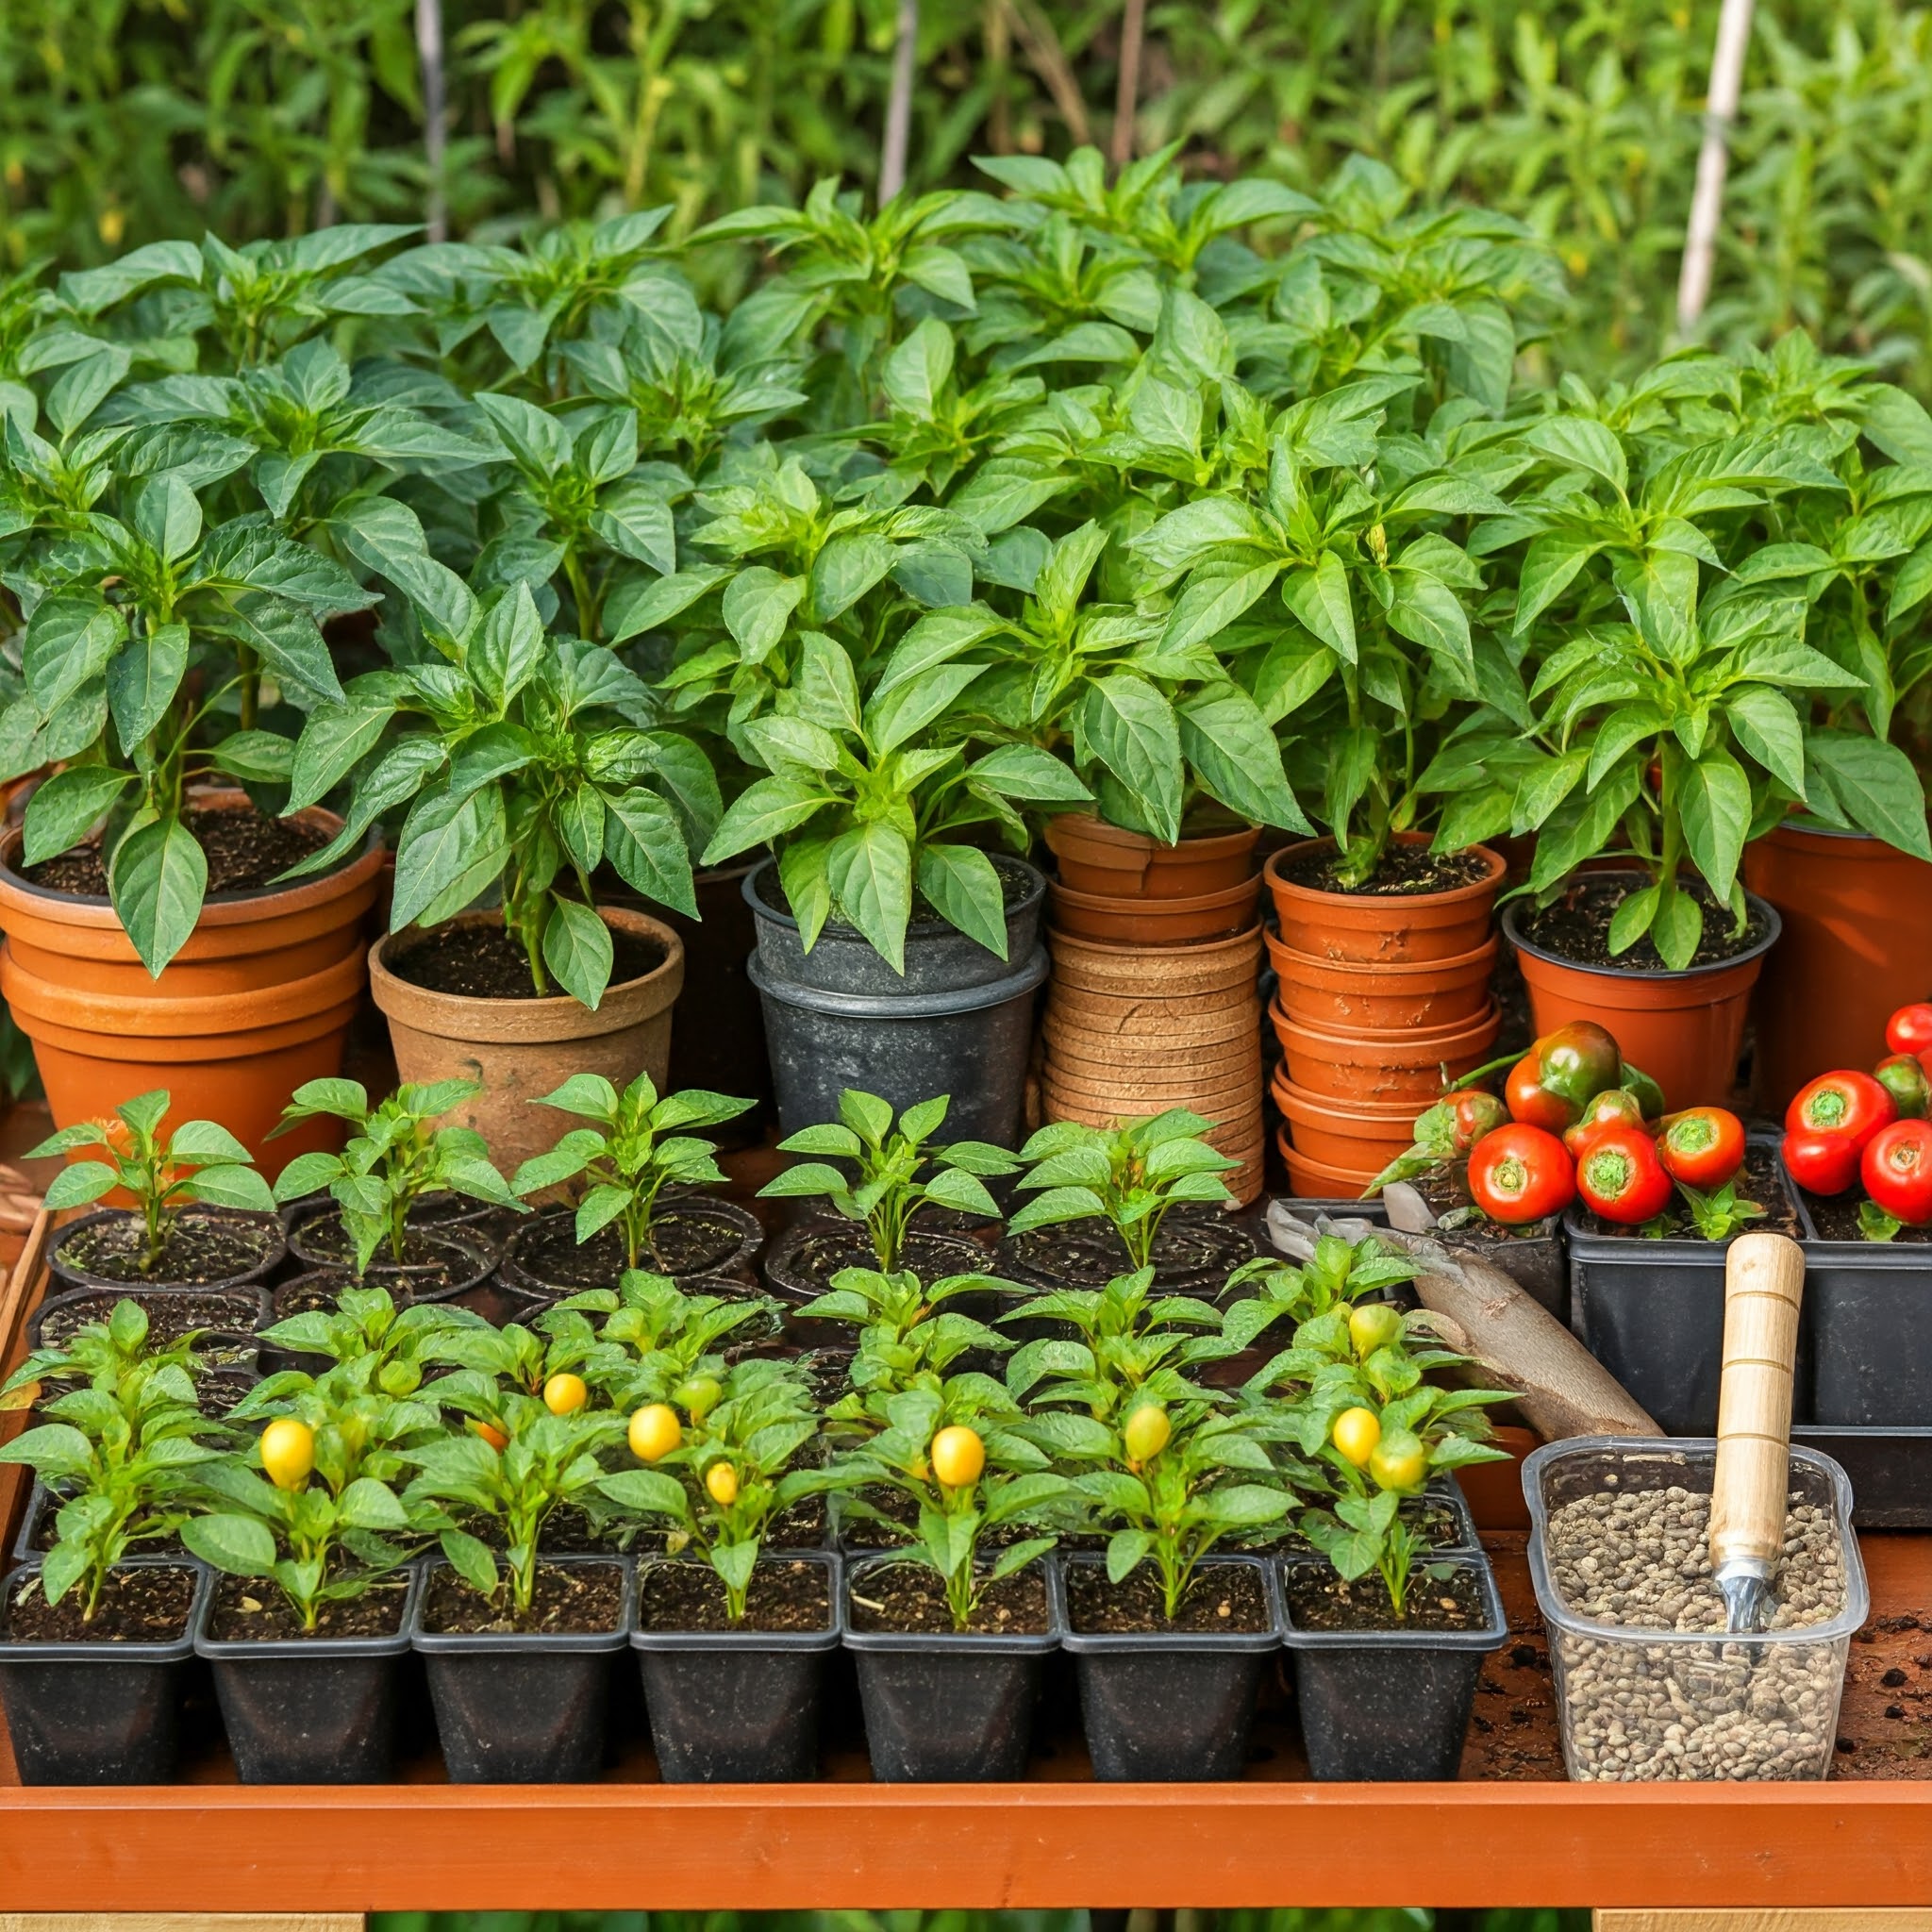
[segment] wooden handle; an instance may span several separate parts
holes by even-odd
[[[1782,1550],[1786,1517],[1793,1376],[1804,1275],[1804,1255],[1796,1242],[1774,1232],[1752,1232],[1735,1239],[1727,1253],[1718,1441],[1709,1534],[1713,1568],[1740,1558],[1774,1563]]]

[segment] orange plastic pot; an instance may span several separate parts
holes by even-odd
[[[1260,881],[1252,877],[1204,895],[1169,898],[1112,897],[1077,891],[1055,880],[1049,884],[1052,924],[1060,930],[1080,938],[1127,944],[1164,946],[1184,945],[1238,934],[1254,924]]]
[[[271,987],[182,998],[87,989],[32,972],[21,963],[10,937],[0,948],[0,992],[31,1042],[57,1127],[103,1115],[124,1100],[154,1089],[170,1091],[172,1120],[212,1119],[242,1140],[271,1178],[297,1154],[341,1145],[341,1124],[315,1120],[274,1140],[267,1139],[294,1088],[307,1080],[341,1074],[347,1032],[363,990],[365,968],[359,949],[304,978]]]
[[[1780,1115],[1798,1088],[1820,1073],[1841,1067],[1867,1068],[1883,1053],[1884,1023],[1897,1007],[1932,993],[1932,865],[1872,838],[1788,824],[1746,848],[1746,885],[1779,911],[1782,932],[1767,956],[1755,991],[1757,1098],[1765,1110]]]
[[[1286,1016],[1299,1024],[1357,1031],[1435,1030],[1474,1019],[1488,1004],[1498,941],[1492,937],[1458,957],[1408,962],[1340,962],[1302,954],[1269,934],[1267,950],[1279,980],[1278,1001]]]
[[[1490,937],[1493,907],[1507,870],[1504,857],[1483,845],[1469,849],[1485,863],[1485,876],[1466,885],[1437,893],[1338,893],[1299,885],[1287,877],[1285,869],[1308,852],[1331,849],[1327,841],[1305,841],[1283,848],[1271,857],[1264,871],[1284,941],[1300,954],[1331,960],[1394,963],[1454,958],[1470,954]],[[1426,834],[1398,834],[1402,843],[1427,844]]]
[[[1286,1126],[1277,1131],[1277,1145],[1288,1170],[1292,1196],[1299,1199],[1328,1200],[1358,1198],[1374,1178],[1379,1167],[1363,1170],[1340,1168],[1299,1153],[1292,1145]]]
[[[1778,912],[1754,895],[1754,909],[1768,924],[1767,935],[1746,954],[1709,966],[1675,972],[1578,965],[1546,952],[1520,936],[1519,900],[1505,909],[1504,929],[1517,948],[1538,1037],[1574,1020],[1591,1020],[1611,1032],[1625,1058],[1657,1081],[1672,1111],[1701,1105],[1726,1105],[1732,1099],[1750,995],[1781,926]]]
[[[1371,1104],[1309,1094],[1277,1074],[1271,1086],[1271,1094],[1287,1123],[1291,1144],[1299,1155],[1342,1171],[1367,1170],[1375,1174],[1412,1145],[1416,1109],[1402,1102]]]
[[[1272,1005],[1269,1016],[1281,1045],[1290,1079],[1306,1093],[1375,1103],[1407,1102],[1419,1111],[1441,1092],[1445,1075],[1453,1081],[1489,1060],[1500,1030],[1500,1015],[1490,1006],[1473,1020],[1435,1031],[1388,1035],[1301,1026]]]
[[[1056,992],[1070,989],[1138,999],[1201,995],[1256,987],[1261,959],[1262,937],[1258,924],[1223,940],[1175,950],[1082,938],[1049,928],[1047,941],[1053,961],[1052,987]]]
[[[1116,898],[1189,899],[1222,891],[1253,876],[1259,828],[1249,827],[1220,834],[1186,839],[1168,846],[1143,834],[1114,826],[1091,814],[1058,814],[1047,821],[1043,839],[1056,858],[1060,882],[1076,892]]]

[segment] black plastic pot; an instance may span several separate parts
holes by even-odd
[[[625,1582],[618,1622],[608,1631],[534,1634],[431,1632],[422,1626],[439,1561],[428,1564],[408,1626],[410,1645],[425,1660],[438,1732],[449,1777],[458,1783],[567,1783],[592,1780],[601,1770],[611,1691],[611,1658],[625,1647],[635,1605],[635,1577],[628,1562],[607,1557],[542,1557],[545,1566],[581,1563],[620,1570]]]
[[[1073,1626],[1071,1608],[1061,1647],[1075,1657],[1084,1728],[1095,1779],[1103,1781],[1220,1781],[1240,1777],[1245,1763],[1256,1701],[1268,1659],[1281,1645],[1281,1612],[1274,1564],[1253,1557],[1210,1557],[1202,1561],[1203,1574],[1222,1566],[1245,1565],[1259,1573],[1270,1608],[1271,1628],[1260,1633],[1082,1633]],[[1058,1559],[1067,1574],[1081,1566],[1105,1567],[1105,1557],[1077,1555]]]
[[[98,1208],[58,1229],[48,1245],[47,1259],[48,1274],[66,1290],[87,1288],[116,1291],[192,1290],[205,1291],[244,1287],[266,1280],[285,1259],[287,1251],[279,1222],[272,1215],[212,1208],[192,1208],[183,1210],[183,1219],[225,1221],[261,1229],[265,1252],[257,1263],[234,1274],[208,1283],[179,1283],[163,1278],[125,1281],[96,1274],[65,1259],[66,1251],[88,1230],[105,1223],[132,1220],[132,1209]]]
[[[868,1557],[848,1571],[845,1647],[857,1655],[857,1672],[874,1777],[882,1782],[982,1782],[1017,1780],[1025,1774],[1044,1663],[1064,1635],[1065,1615],[1058,1570],[1048,1561],[1039,1564],[1047,1587],[1047,1628],[1040,1633],[974,1635],[861,1632],[851,1627],[850,1596],[864,1590],[868,1577],[902,1559],[888,1556]]]
[[[796,922],[779,902],[775,866],[768,861],[746,878],[743,891],[757,921],[758,947],[746,969],[760,995],[781,1130],[787,1134],[837,1117],[838,1096],[849,1087],[878,1094],[899,1110],[939,1093],[951,1094],[947,1137],[1014,1144],[1019,1131],[1035,995],[1050,966],[1038,936],[1045,882],[1037,870],[1001,856],[995,865],[1024,881],[1024,893],[1007,908],[1008,950],[1006,960],[938,918],[915,919],[908,929],[901,975],[854,929],[828,923],[808,954]]]
[[[719,1240],[715,1253],[699,1265],[675,1271],[650,1270],[688,1281],[700,1276],[733,1276],[745,1270],[763,1239],[763,1229],[756,1215],[740,1205],[706,1192],[665,1197],[657,1211],[659,1220],[681,1216],[717,1224]],[[560,1220],[569,1220],[573,1210],[559,1209],[520,1222],[504,1240],[497,1277],[507,1289],[550,1302],[580,1291],[592,1285],[615,1289],[625,1269],[623,1244],[612,1230],[612,1264],[608,1281],[574,1285],[553,1282],[525,1264],[524,1257],[532,1241]]]
[[[253,1351],[251,1333],[266,1317],[272,1302],[268,1289],[257,1284],[213,1290],[176,1288],[130,1290],[117,1287],[75,1289],[42,1302],[28,1326],[29,1349],[39,1349],[51,1329],[56,1335],[68,1334],[89,1322],[109,1320],[115,1306],[124,1299],[137,1302],[149,1313],[151,1340],[161,1341],[161,1331],[185,1332],[191,1322],[172,1323],[188,1301],[217,1303],[222,1319],[201,1324],[207,1344],[196,1351],[206,1356],[219,1355],[224,1342]]]
[[[665,1631],[634,1627],[629,1640],[639,1657],[653,1740],[660,1774],[666,1782],[798,1782],[817,1776],[823,1677],[826,1657],[841,1646],[842,1604],[840,1559],[828,1551],[791,1551],[759,1559],[761,1563],[808,1563],[824,1569],[828,1595],[826,1625],[815,1632]],[[640,1563],[640,1594],[649,1589],[650,1560]]]
[[[1312,1775],[1322,1781],[1439,1781],[1456,1777],[1483,1659],[1507,1640],[1508,1626],[1489,1560],[1478,1551],[1431,1558],[1477,1574],[1487,1616],[1482,1629],[1453,1633],[1401,1629],[1334,1632],[1299,1630],[1284,1599],[1285,1643],[1291,1654],[1305,1744]],[[1290,1558],[1283,1572],[1326,1570],[1324,1558]]]
[[[218,1640],[207,1634],[222,1584],[220,1578],[204,1593],[192,1629],[195,1654],[210,1663],[216,1692],[241,1782],[248,1784],[363,1784],[388,1781],[393,1770],[403,1662],[409,1651],[408,1620],[423,1583],[421,1569],[411,1566],[395,1587],[400,1600],[395,1634],[381,1638],[261,1641]]]
[[[21,1781],[26,1785],[138,1785],[166,1782],[174,1774],[179,1750],[182,1678],[194,1650],[192,1630],[208,1586],[208,1573],[191,1564],[158,1566],[194,1569],[197,1581],[182,1634],[165,1641],[24,1642],[0,1636],[0,1696]],[[8,1601],[36,1563],[13,1571],[0,1587]]]
[[[450,1301],[479,1286],[496,1272],[500,1252],[497,1242],[474,1224],[451,1221],[412,1226],[412,1231],[441,1253],[449,1278],[447,1286],[425,1286],[422,1281],[428,1264],[390,1262],[377,1251],[358,1285],[389,1288],[398,1300]],[[347,1282],[352,1279],[344,1257],[308,1231],[324,1214],[334,1215],[334,1204],[325,1202],[318,1212],[295,1221],[289,1229],[288,1249],[312,1271],[340,1273]]]
[[[830,1291],[832,1274],[847,1267],[875,1270],[878,1263],[864,1227],[858,1224],[816,1217],[798,1222],[772,1239],[759,1263],[766,1285],[776,1296],[797,1307]],[[916,1229],[907,1238],[900,1265],[911,1271],[926,1285],[949,1275],[993,1273],[993,1257],[984,1248],[961,1236],[926,1233]],[[803,1249],[814,1240],[835,1253],[836,1266],[804,1267]],[[971,1310],[957,1298],[943,1306],[989,1319],[994,1310],[991,1305]],[[815,1321],[805,1324],[800,1332],[832,1334],[837,1324]]]
[[[1131,1266],[1126,1251],[1111,1226],[1097,1221],[1055,1224],[1003,1238],[997,1248],[994,1271],[1003,1277],[1042,1288],[1101,1289]],[[1151,1253],[1158,1290],[1167,1293],[1213,1295],[1221,1290],[1230,1273],[1257,1256],[1257,1248],[1252,1229],[1241,1221],[1212,1208],[1196,1211],[1174,1209],[1164,1219]]]
[[[1792,1431],[1793,1442],[1831,1457],[1842,1467],[1854,1492],[1852,1522],[1860,1529],[1932,1529],[1932,1424],[1894,1424],[1881,1426],[1799,1424]]]
[[[1821,1425],[1878,1426],[1932,1423],[1932,1244],[1901,1241],[1893,1243],[1822,1239],[1805,1194],[1795,1189],[1806,1262],[1804,1312],[1812,1350],[1810,1419]]]

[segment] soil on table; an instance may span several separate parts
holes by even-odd
[[[529,999],[560,995],[564,991],[554,983],[540,992],[521,941],[499,925],[476,924],[440,926],[385,959],[390,971],[398,977],[435,993],[482,999]],[[609,983],[613,988],[645,976],[662,965],[667,956],[665,948],[633,932],[610,926],[613,958]]]
[[[386,1238],[378,1246],[368,1266],[362,1285],[402,1289],[419,1295],[429,1294],[477,1274],[484,1257],[472,1252],[454,1230],[444,1235],[405,1225],[402,1262],[396,1262]],[[291,1248],[301,1258],[323,1267],[341,1268],[346,1282],[354,1261],[355,1244],[337,1213],[330,1211],[300,1224],[291,1234]]]
[[[534,1279],[563,1293],[615,1286],[629,1266],[621,1231],[613,1224],[599,1230],[580,1245],[575,1237],[574,1214],[566,1211],[543,1215],[517,1227],[508,1249],[518,1265]],[[743,1231],[731,1220],[697,1202],[662,1204],[653,1217],[649,1237],[636,1265],[648,1272],[679,1277],[705,1274],[730,1260],[744,1241]]]
[[[375,1584],[360,1597],[331,1601],[319,1606],[316,1630],[306,1631],[299,1616],[279,1591],[257,1579],[217,1577],[207,1634],[216,1641],[268,1641],[388,1638],[400,1632],[408,1586],[400,1580]]]
[[[260,1299],[253,1291],[200,1291],[185,1289],[120,1291],[105,1290],[82,1292],[49,1315],[41,1332],[42,1347],[65,1344],[85,1324],[108,1322],[122,1299],[136,1299],[149,1319],[149,1346],[164,1346],[197,1332],[245,1334],[254,1329],[259,1318]],[[218,1347],[198,1345],[196,1352],[212,1366],[234,1357]]]
[[[1131,1271],[1132,1265],[1124,1242],[1111,1225],[1096,1220],[1044,1226],[1007,1237],[999,1243],[997,1273],[1042,1286],[1102,1290],[1112,1278]],[[1171,1213],[1161,1225],[1151,1253],[1158,1288],[1167,1291],[1212,1292],[1221,1289],[1228,1274],[1256,1255],[1255,1241],[1249,1229],[1224,1215]]]
[[[512,1611],[508,1579],[505,1577],[494,1600],[478,1593],[453,1570],[439,1567],[430,1574],[422,1627],[438,1634],[598,1634],[615,1629],[623,1613],[624,1574],[616,1565],[552,1564],[538,1561],[531,1612],[519,1619]]]
[[[59,1260],[69,1268],[132,1286],[203,1285],[232,1280],[262,1263],[283,1244],[280,1229],[273,1219],[255,1220],[179,1213],[166,1224],[161,1251],[152,1267],[142,1269],[146,1246],[146,1226],[141,1215],[130,1212],[82,1226],[60,1244]]]
[[[727,1615],[724,1585],[708,1564],[698,1560],[670,1560],[640,1566],[639,1628],[658,1632],[727,1632],[741,1631],[819,1633],[827,1629],[831,1620],[829,1572],[825,1565],[800,1561],[761,1561],[754,1570],[747,1592],[744,1618],[734,1624]]]
[[[1522,939],[1569,963],[1637,973],[1658,973],[1713,966],[1740,956],[1763,941],[1769,927],[1754,908],[1743,935],[1736,935],[1729,907],[1716,900],[1700,879],[1679,878],[1679,890],[1690,891],[1705,908],[1703,935],[1688,969],[1667,968],[1648,935],[1622,954],[1611,954],[1608,941],[1611,922],[1624,898],[1644,885],[1615,876],[1584,874],[1557,901],[1542,910],[1526,910],[1519,920]]]
[[[850,1582],[847,1591],[851,1627],[864,1633],[908,1633],[941,1636],[958,1634],[947,1601],[944,1582],[935,1572],[922,1565],[908,1562],[886,1565]],[[1051,1623],[1046,1577],[1036,1566],[990,1585],[968,1622],[963,1635],[1043,1635]]]
[[[1867,1241],[1859,1226],[1859,1198],[1856,1193],[1834,1198],[1805,1193],[1804,1201],[1821,1240],[1856,1242],[1871,1248],[1914,1244],[1932,1244],[1932,1224],[1918,1226],[1902,1225],[1886,1244]]]
[[[1324,1565],[1292,1564],[1284,1567],[1283,1586],[1290,1616],[1296,1629],[1311,1632],[1412,1630],[1449,1633],[1483,1628],[1489,1618],[1477,1573],[1464,1565],[1422,1563],[1411,1572],[1402,1618],[1397,1617],[1385,1581],[1377,1571],[1350,1581]]]
[[[196,1585],[196,1573],[191,1569],[161,1566],[133,1566],[110,1572],[103,1587],[99,1606],[91,1623],[85,1616],[85,1584],[68,1592],[58,1605],[48,1605],[41,1593],[37,1575],[10,1581],[0,1606],[0,1639],[23,1642],[166,1642],[180,1638],[186,1629]]]
[[[1082,1634],[1207,1633],[1217,1634],[1255,1634],[1268,1632],[1273,1623],[1261,1573],[1246,1565],[1209,1565],[1195,1573],[1172,1622],[1167,1617],[1158,1574],[1150,1562],[1144,1562],[1118,1585],[1109,1582],[1103,1565],[1085,1563],[1068,1565],[1065,1574],[1070,1624]]]
[[[237,808],[192,808],[183,815],[185,826],[205,853],[208,868],[207,896],[258,892],[271,889],[282,873],[329,843],[331,833],[297,820],[268,818],[249,807]],[[35,886],[66,895],[105,900],[108,897],[107,867],[97,842],[92,841],[23,870],[22,875]]]
[[[852,1267],[876,1273],[879,1264],[866,1230],[858,1224],[829,1224],[808,1228],[786,1253],[767,1262],[767,1278],[773,1287],[794,1296],[805,1291],[813,1296],[830,1292],[834,1275]],[[958,1235],[941,1240],[914,1230],[905,1238],[899,1260],[899,1269],[913,1272],[925,1286],[953,1275],[974,1272],[995,1273],[991,1255],[980,1249],[971,1256],[959,1250]]]
[[[1749,1200],[1765,1208],[1765,1217],[1743,1224],[1736,1232],[1764,1231],[1782,1234],[1797,1241],[1801,1232],[1796,1208],[1780,1176],[1776,1147],[1753,1141],[1747,1145],[1744,1162],[1736,1180],[1736,1192],[1740,1200]],[[1640,1240],[1661,1238],[1675,1241],[1700,1241],[1704,1240],[1679,1198],[1674,1194],[1674,1205],[1661,1219],[1660,1237],[1646,1237],[1644,1226],[1615,1224],[1585,1209],[1581,1219],[1591,1233],[1611,1238]]]
[[[1342,885],[1336,876],[1342,858],[1331,845],[1305,852],[1280,865],[1279,873],[1290,882],[1305,889],[1345,896],[1407,896],[1443,892],[1477,883],[1490,875],[1490,864],[1474,850],[1437,855],[1425,845],[1391,844],[1384,852],[1372,876],[1358,885]]]

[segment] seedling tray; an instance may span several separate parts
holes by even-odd
[[[1869,1533],[1861,1538],[1874,1616],[1854,1641],[1833,1781],[1818,1786],[1577,1787],[1564,1782],[1548,1659],[1520,1534],[1488,1534],[1510,1635],[1484,1667],[1456,1782],[1349,1785],[1310,1781],[1283,1674],[1270,1674],[1244,1774],[1226,1784],[1097,1784],[1090,1777],[1066,1657],[1055,1658],[1026,1778],[985,1787],[872,1783],[853,1690],[830,1711],[823,1777],[812,1784],[691,1787],[661,1784],[640,1713],[620,1721],[616,1757],[596,1784],[454,1787],[433,1749],[406,1753],[395,1784],[242,1787],[218,1727],[206,1724],[175,1785],[107,1789],[22,1788],[0,1725],[0,1898],[10,1912],[348,1912],[376,1909],[1055,1907],[1334,1906],[1902,1907],[1932,1901],[1932,1535]],[[44,1220],[0,1293],[0,1364],[24,1354],[25,1324],[44,1291]],[[10,1539],[27,1497],[26,1472],[0,1468],[0,1548]],[[1341,1856],[1370,1814],[1377,1820],[1374,1857]]]

